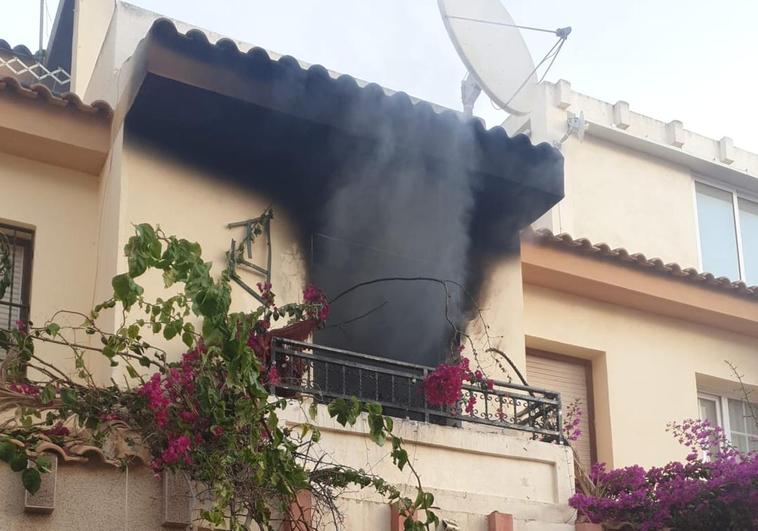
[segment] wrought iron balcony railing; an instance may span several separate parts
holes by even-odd
[[[440,424],[461,425],[462,421],[531,433],[534,437],[550,442],[564,443],[560,428],[562,424],[560,394],[550,391],[495,380],[492,390],[468,385],[463,387],[463,395],[457,406],[452,408],[435,407],[427,404],[423,390],[424,377],[434,368],[296,341],[276,338],[272,346],[273,357],[281,376],[274,391],[281,396],[308,395],[320,400],[352,397],[381,404],[388,415]],[[465,407],[472,395],[476,398],[473,410],[466,411]]]

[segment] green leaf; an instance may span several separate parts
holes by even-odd
[[[16,452],[11,458],[9,462],[10,468],[15,472],[19,472],[23,470],[27,467],[28,460],[24,452]]]
[[[308,414],[311,419],[311,420],[315,420],[317,415],[318,409],[316,402],[311,402],[311,403],[308,410]]]
[[[43,404],[49,404],[55,397],[56,393],[56,389],[52,384],[48,384],[42,391],[40,394],[40,398]]]
[[[165,269],[163,275],[164,287],[167,288],[171,287],[176,281],[176,275],[173,269]]]
[[[132,366],[127,364],[126,367],[128,374],[131,378],[138,378],[138,376],[139,376],[137,372]]]
[[[34,494],[38,491],[41,485],[41,476],[39,471],[35,469],[31,468],[23,469],[22,476],[22,483],[24,487],[29,493]]]
[[[144,292],[143,288],[135,283],[129,274],[121,274],[113,277],[112,282],[112,286],[114,290],[114,295],[117,300],[121,301],[125,309],[127,310],[136,302],[138,297]]]
[[[177,334],[181,332],[182,326],[182,322],[179,320],[175,320],[166,325],[163,332],[164,337],[166,340],[170,340],[174,338]]]
[[[432,507],[434,503],[434,496],[432,493],[426,492],[424,494],[424,501],[422,505],[423,509],[427,509]]]
[[[369,413],[368,419],[369,429],[369,435],[373,442],[379,446],[383,446],[386,440],[386,435],[384,431],[384,419],[381,414]]]
[[[69,407],[73,407],[76,403],[77,395],[75,391],[71,389],[63,388],[60,392],[61,398],[65,406]]]
[[[7,441],[0,443],[0,460],[7,462],[9,462],[16,453],[18,448],[13,444]]]
[[[127,332],[128,337],[133,340],[138,338],[140,330],[140,326],[136,323],[129,326]]]
[[[45,330],[47,334],[53,337],[55,337],[58,333],[60,329],[59,325],[55,323],[51,323],[46,326]]]

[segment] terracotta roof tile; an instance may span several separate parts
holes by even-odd
[[[22,96],[43,101],[51,105],[62,107],[70,107],[79,112],[94,115],[99,115],[105,118],[109,118],[113,115],[113,110],[110,105],[106,102],[98,100],[91,104],[87,104],[82,101],[80,97],[72,92],[68,92],[60,94],[54,94],[47,86],[40,84],[35,84],[28,86],[19,82],[16,78],[10,76],[0,77],[0,93],[9,92]]]
[[[31,57],[34,55],[29,48],[24,45],[11,46],[6,40],[0,39],[0,51],[5,51],[10,52],[16,55],[19,55]]]
[[[607,243],[594,243],[585,238],[574,238],[569,234],[565,233],[555,234],[548,229],[528,229],[523,233],[524,239],[530,239],[539,243],[558,247],[582,253],[617,261],[638,268],[665,274],[691,282],[713,287],[758,300],[758,286],[749,286],[741,281],[733,281],[725,277],[717,277],[710,273],[700,272],[693,268],[683,268],[677,263],[664,263],[660,258],[647,258],[643,253],[631,253],[623,248],[611,248]]]

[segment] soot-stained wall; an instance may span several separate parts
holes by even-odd
[[[447,115],[441,119],[426,105],[417,120],[416,107],[396,97],[386,112],[373,116],[368,133],[363,135],[353,116],[363,108],[352,102],[349,132],[336,126],[298,117],[149,74],[127,117],[127,133],[185,162],[213,168],[214,173],[245,184],[285,206],[289,218],[296,220],[308,264],[310,280],[322,288],[333,301],[328,326],[317,334],[316,341],[331,346],[428,365],[436,364],[447,356],[457,328],[463,328],[489,263],[517,250],[517,231],[557,201],[562,193],[562,162],[559,155],[546,146],[533,147],[525,137],[510,139],[501,131],[486,131],[475,121],[464,123]],[[335,106],[348,97],[330,99]]]

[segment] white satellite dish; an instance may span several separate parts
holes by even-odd
[[[513,114],[524,115],[530,113],[535,98],[538,84],[537,70],[528,48],[517,25],[499,0],[438,0],[438,5],[447,31],[457,51],[473,80],[498,106]],[[463,87],[464,107],[469,115],[475,98],[479,93],[472,90],[470,81],[464,80]],[[566,40],[570,27],[553,32],[561,39]]]

